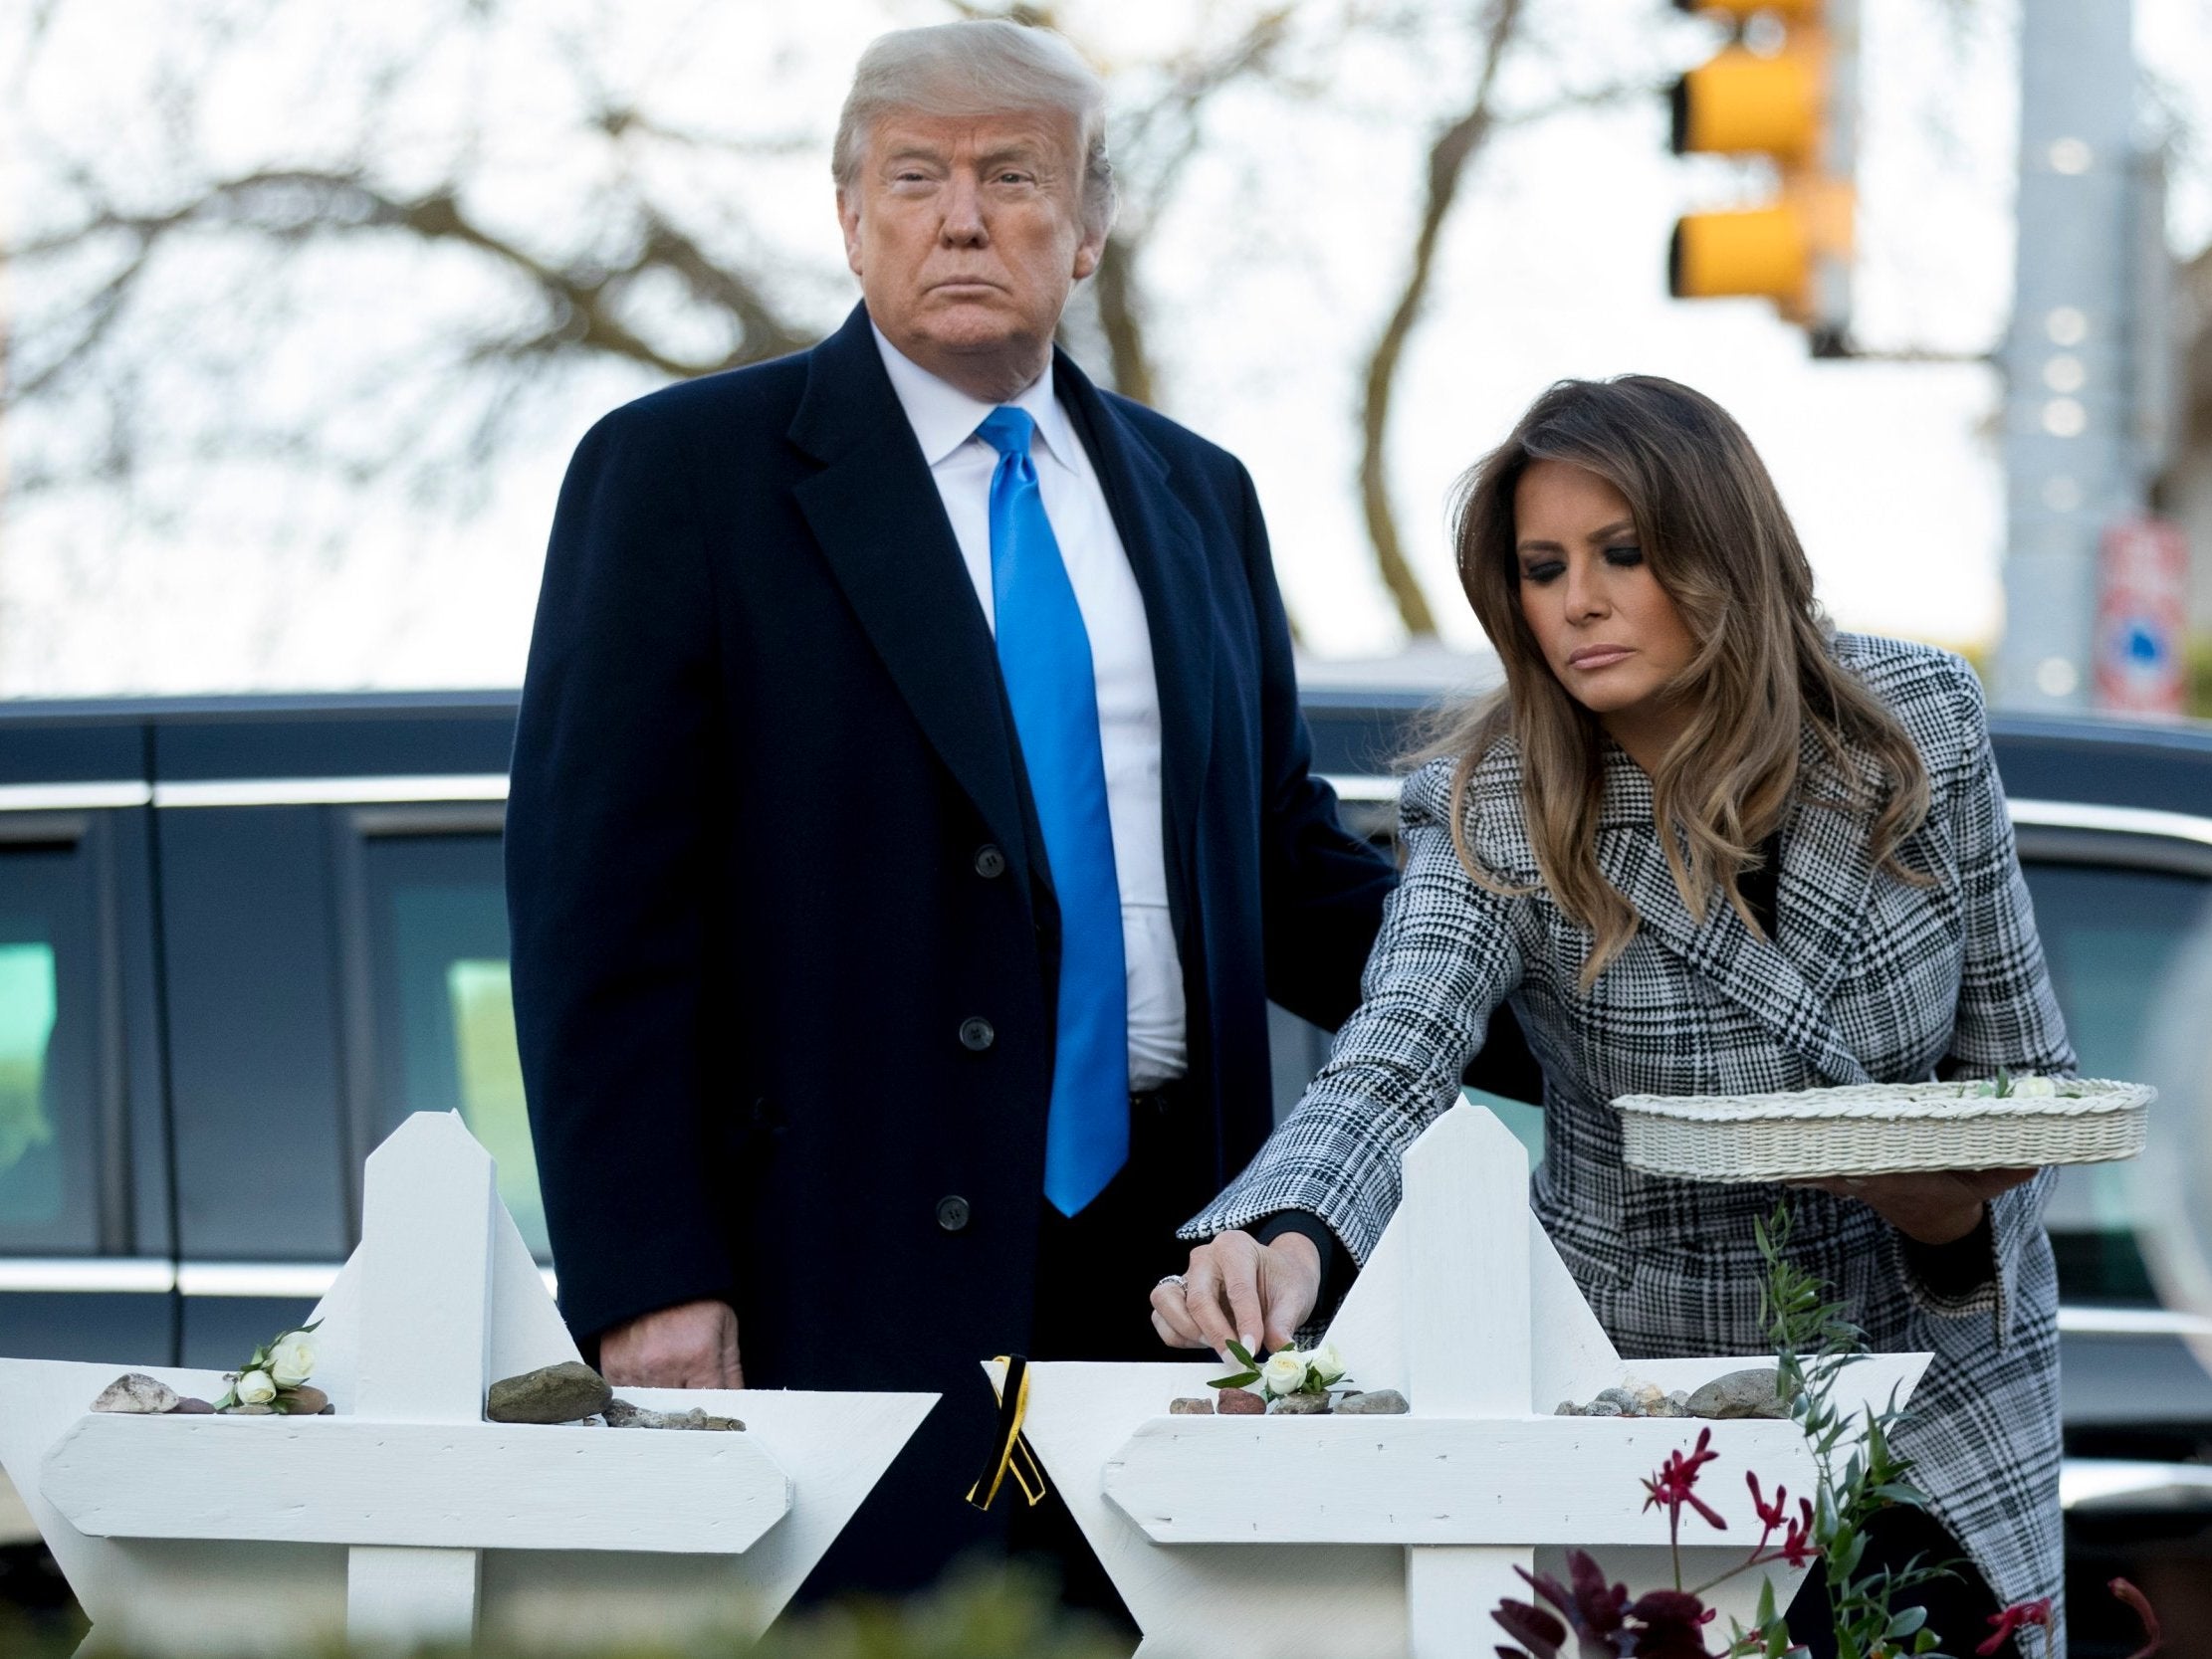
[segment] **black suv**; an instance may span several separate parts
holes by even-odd
[[[492,693],[0,706],[0,1354],[223,1367],[305,1313],[355,1240],[364,1154],[410,1111],[457,1110],[499,1160],[502,1195],[542,1260],[547,1248],[512,1029],[500,839],[515,697]],[[2054,978],[2087,1073],[2140,1077],[2147,1020],[2186,947],[2212,934],[2212,730],[2004,719],[1996,742]],[[2160,1305],[2137,1249],[2129,1169],[2069,1169],[2049,1215],[2062,1273],[2070,1558],[2083,1588],[2123,1569],[2176,1610],[2204,1594],[2212,1552],[2212,1386],[2186,1343],[2212,1348],[2212,1323]],[[1385,769],[1422,698],[1410,694],[1309,691],[1316,756],[1363,830],[1387,838],[1395,789]],[[1322,1033],[1276,1014],[1277,1103],[1292,1103],[1326,1048]],[[2168,1085],[2158,1115],[2212,1114],[2212,1076]],[[2076,1601],[2080,1650],[2100,1647],[2098,1595]],[[1535,1109],[1498,1103],[1533,1141]]]

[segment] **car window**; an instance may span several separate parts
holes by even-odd
[[[2212,930],[2212,882],[2189,874],[2080,863],[2030,861],[2023,862],[2054,985],[2085,1076],[2146,1080],[2151,1017],[2183,949]],[[2155,1300],[2134,1235],[2137,1182],[2126,1163],[2062,1168],[2046,1217],[2060,1265],[2063,1297],[2079,1302]],[[2152,1111],[2180,1111],[2188,1103],[2164,1098]]]
[[[367,839],[362,852],[369,902],[381,1137],[413,1111],[456,1111],[497,1161],[499,1192],[528,1244],[541,1260],[551,1259],[516,1045],[500,842],[496,834],[378,835]]]
[[[75,845],[0,848],[0,1250],[12,1253],[91,1253],[100,1245],[99,1174],[103,1149],[97,1086],[98,1003],[90,873],[85,852]]]

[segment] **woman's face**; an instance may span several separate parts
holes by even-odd
[[[1661,700],[1659,693],[1692,661],[1696,648],[1672,601],[1651,572],[1641,549],[1630,505],[1617,489],[1591,471],[1567,462],[1543,459],[1528,464],[1515,489],[1514,510],[1519,601],[1528,626],[1554,676],[1648,769],[1679,727],[1681,717]]]

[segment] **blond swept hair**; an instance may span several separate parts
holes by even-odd
[[[1897,848],[1926,818],[1929,796],[1924,762],[1897,718],[1834,658],[1804,549],[1766,470],[1741,427],[1709,397],[1662,377],[1628,375],[1605,381],[1559,381],[1537,399],[1504,442],[1463,475],[1454,493],[1453,524],[1460,584],[1505,667],[1504,688],[1446,720],[1425,753],[1456,756],[1450,801],[1453,844],[1471,879],[1494,891],[1520,891],[1475,857],[1464,824],[1467,787],[1480,760],[1503,738],[1518,745],[1524,813],[1541,881],[1564,912],[1594,934],[1580,982],[1585,990],[1637,932],[1637,909],[1599,870],[1595,845],[1604,792],[1604,727],[1555,677],[1521,612],[1514,513],[1516,487],[1531,462],[1550,459],[1588,469],[1627,499],[1649,569],[1674,605],[1696,648],[1691,662],[1663,694],[1681,700],[1690,718],[1651,777],[1659,841],[1685,907],[1701,923],[1716,892],[1757,932],[1739,885],[1800,789],[1800,737],[1809,728],[1843,780],[1842,794],[1817,804],[1866,816],[1875,864],[1916,885],[1927,878],[1899,862]]]
[[[946,117],[974,117],[1042,110],[1067,114],[1075,124],[1081,168],[1081,199],[1084,230],[1101,238],[1111,229],[1117,205],[1117,189],[1106,140],[1106,91],[1103,81],[1065,37],[1050,29],[998,19],[971,19],[890,32],[873,40],[862,54],[841,112],[832,150],[832,174],[840,190],[850,188],[864,157],[874,122],[894,112]]]

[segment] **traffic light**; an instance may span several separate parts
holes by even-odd
[[[1684,75],[1672,88],[1672,152],[1769,156],[1779,171],[1779,187],[1774,199],[1742,209],[1690,214],[1675,224],[1669,252],[1669,293],[1676,299],[1763,296],[1810,334],[1814,355],[1842,355],[1848,348],[1853,221],[1853,84],[1857,0],[1673,0],[1678,10],[1715,15],[1733,26],[1733,38],[1715,57]]]

